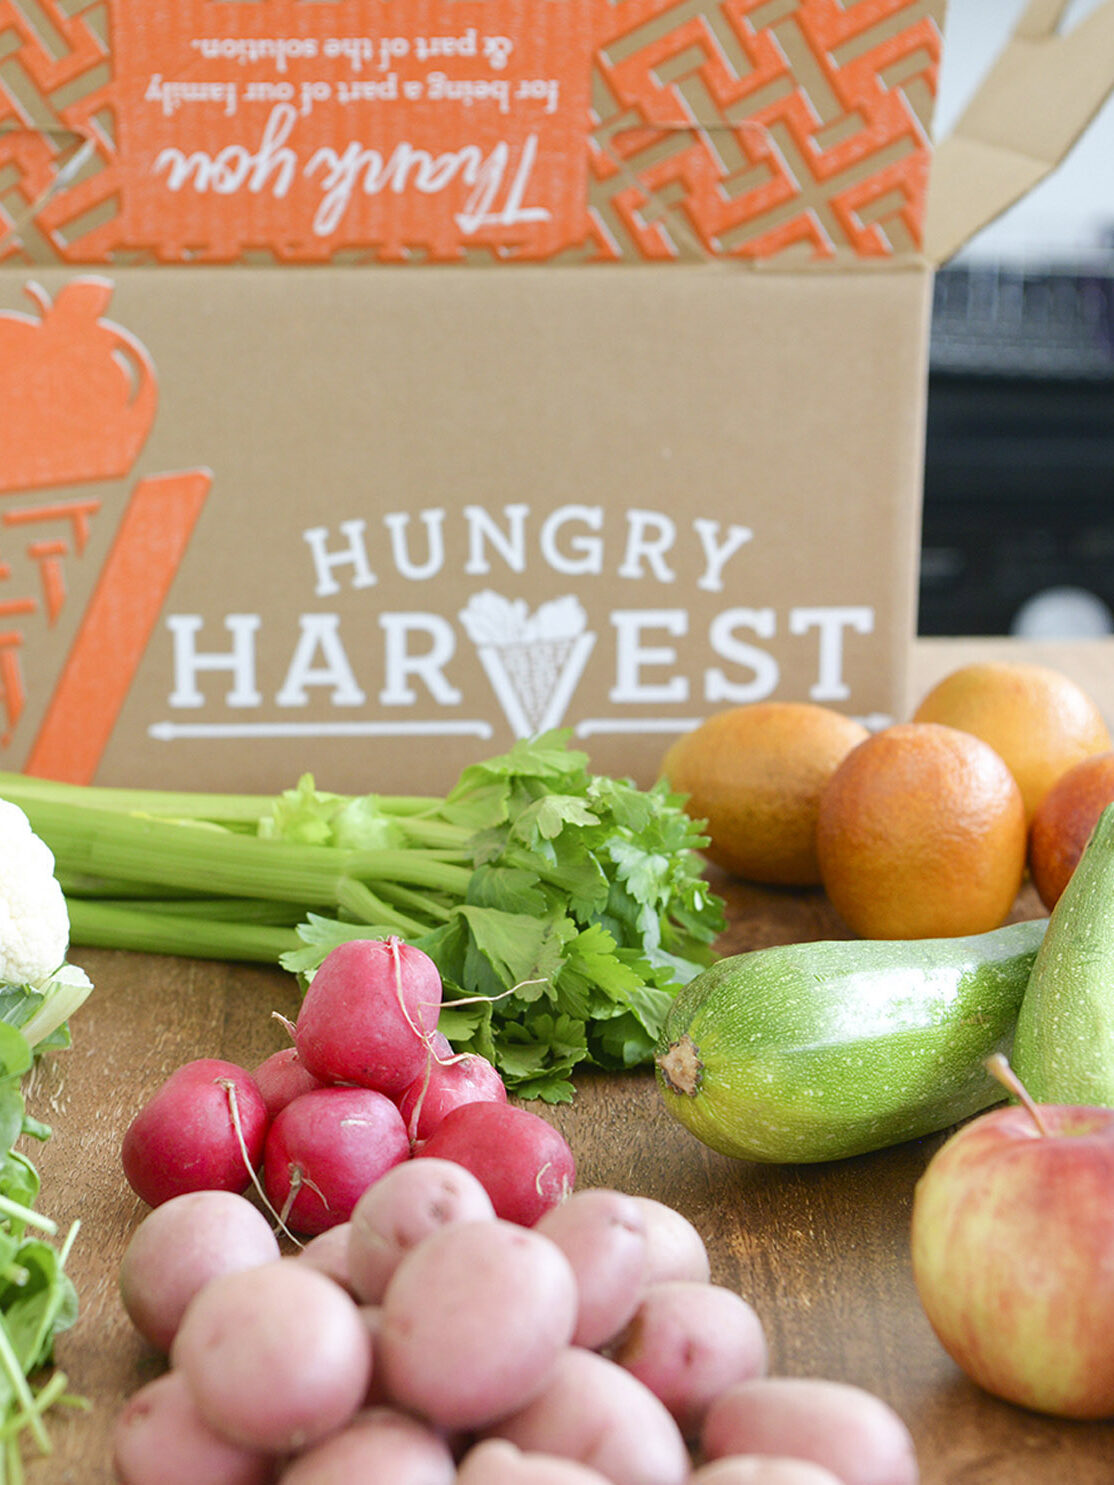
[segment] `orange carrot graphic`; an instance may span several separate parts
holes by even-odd
[[[78,783],[91,783],[213,480],[210,471],[200,469],[148,477],[136,484],[24,768],[28,774]]]

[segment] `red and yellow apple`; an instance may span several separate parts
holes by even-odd
[[[942,1345],[961,1368],[988,1392],[1038,1412],[1078,1419],[1114,1418],[1114,1109],[1032,1104],[1002,1106],[967,1123],[937,1151],[917,1185],[912,1216],[912,1270],[922,1305]]]

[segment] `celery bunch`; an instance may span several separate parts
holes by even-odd
[[[307,981],[330,948],[347,938],[399,936],[425,950],[436,962],[446,989],[441,1027],[457,1051],[477,1051],[491,1059],[517,1094],[555,1100],[571,1097],[570,1073],[581,1063],[621,1069],[650,1061],[672,996],[713,958],[712,945],[723,926],[723,903],[707,888],[698,851],[707,841],[664,782],[644,791],[625,781],[589,772],[586,755],[570,748],[567,732],[553,732],[518,743],[506,754],[468,767],[445,797],[347,796],[320,791],[309,774],[279,797],[106,789],[0,774],[0,795],[20,805],[53,852],[69,908],[72,940],[80,944],[223,959],[277,962]]]

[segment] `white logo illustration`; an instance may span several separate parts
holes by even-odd
[[[596,635],[587,629],[587,615],[578,600],[570,595],[543,603],[531,614],[524,599],[510,600],[488,589],[474,595],[459,615],[516,737],[525,737],[559,726],[595,643]]]

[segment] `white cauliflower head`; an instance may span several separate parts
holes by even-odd
[[[13,803],[0,799],[0,983],[35,985],[47,979],[65,961],[69,938],[68,912],[61,887],[54,875],[54,857],[48,846],[35,835],[24,812]]]

